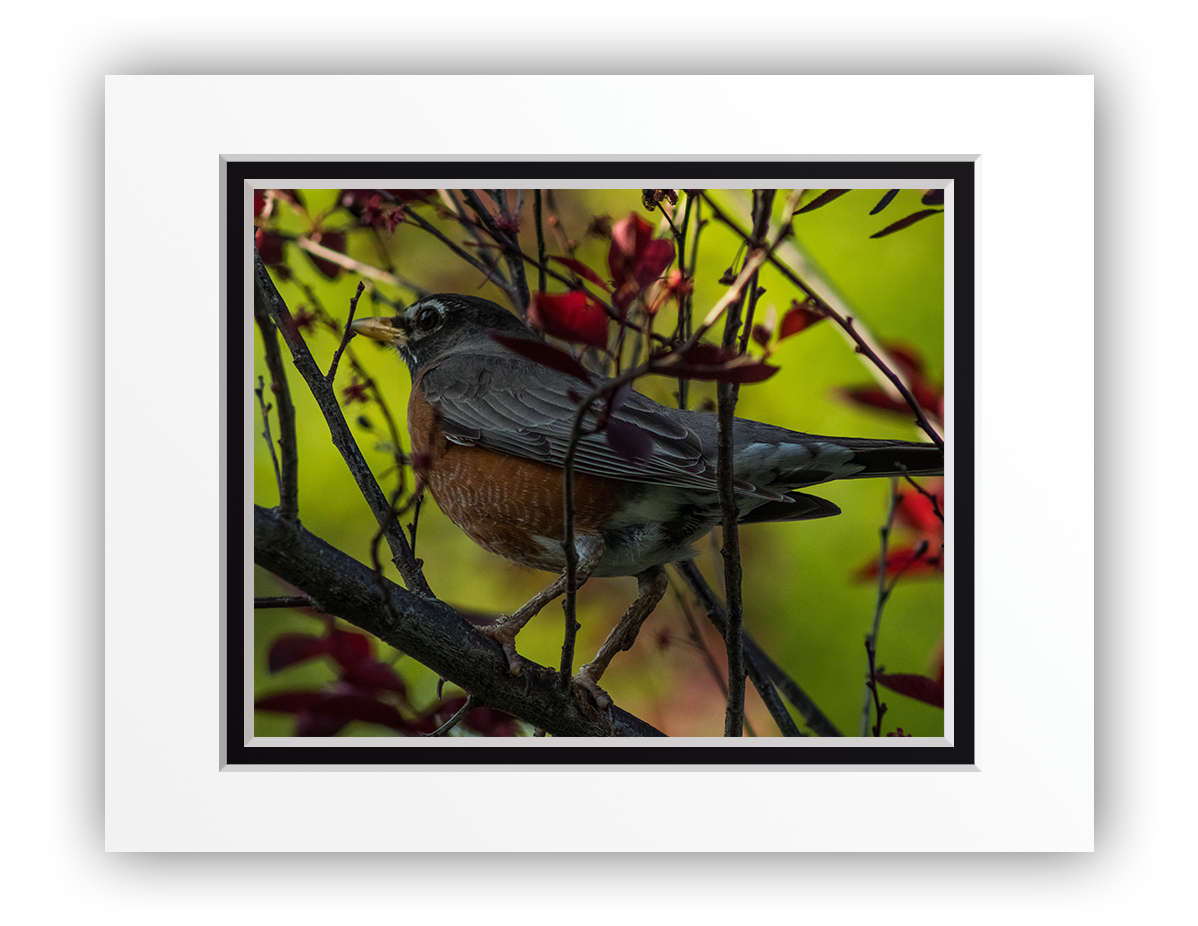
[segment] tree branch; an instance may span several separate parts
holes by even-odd
[[[809,298],[813,301],[817,309],[841,328],[855,344],[856,351],[868,358],[905,400],[915,416],[916,423],[937,446],[944,447],[943,439],[930,423],[920,404],[902,380],[855,328],[851,317],[842,316],[792,269],[780,260],[774,252],[776,245],[766,254],[766,259]],[[735,220],[721,210],[705,192],[703,198],[711,208],[715,217],[739,235],[747,244],[752,245],[753,238],[736,224]],[[789,216],[786,222],[789,228]]]
[[[607,716],[581,707],[570,694],[558,690],[555,670],[525,661],[523,677],[511,676],[501,647],[487,639],[449,606],[434,599],[423,599],[387,580],[381,586],[371,569],[333,547],[295,523],[285,520],[277,510],[254,506],[255,563],[306,592],[319,609],[342,618],[400,650],[462,688],[476,700],[512,714],[557,736],[661,736],[661,732],[617,707],[610,708]],[[380,590],[388,596],[389,607],[380,602]]]
[[[785,708],[780,705],[773,690],[774,686],[797,708],[810,728],[819,736],[838,736],[842,735],[804,691],[766,654],[749,634],[743,635],[748,677],[758,691],[784,736],[801,735]],[[692,559],[674,564],[705,610],[709,620],[721,635],[725,636],[727,625],[727,612]]]
[[[389,544],[394,562],[409,589],[425,598],[433,596],[391,507],[366,463],[346,423],[332,386],[325,380],[301,336],[284,301],[274,285],[259,255],[255,251],[255,312],[262,312],[272,318],[290,348],[295,366],[307,384],[324,416],[334,444],[340,452]]]
[[[296,434],[295,411],[288,384],[276,333],[276,326],[269,311],[270,299],[259,299],[259,288],[256,283],[254,306],[255,320],[262,334],[264,345],[265,359],[272,378],[272,387],[278,411],[282,465],[279,477],[280,507],[284,516],[291,520],[298,518],[298,447]],[[255,246],[255,267],[265,269]],[[278,296],[272,282],[270,288]]]

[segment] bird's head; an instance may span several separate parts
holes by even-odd
[[[487,334],[491,330],[522,337],[535,337],[534,333],[519,319],[495,303],[479,297],[454,294],[435,294],[416,301],[395,316],[357,319],[350,326],[355,333],[381,341],[397,348],[414,375],[420,367],[464,344],[483,352],[489,352],[494,343]]]

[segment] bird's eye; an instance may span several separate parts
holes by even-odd
[[[416,317],[416,324],[421,331],[428,332],[436,328],[440,324],[441,317],[440,313],[435,309],[431,307],[424,307],[418,313]]]

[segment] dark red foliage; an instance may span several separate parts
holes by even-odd
[[[761,382],[773,376],[779,368],[735,351],[704,342],[698,342],[684,350],[667,354],[653,362],[651,368],[653,372],[677,378],[742,384]]]
[[[313,241],[333,251],[345,253],[346,239],[344,233],[338,232],[317,232],[312,235]],[[341,274],[343,268],[338,264],[323,258],[308,254],[316,268],[327,278],[334,279]]]
[[[490,336],[495,340],[514,352],[543,365],[567,374],[591,385],[592,381],[589,372],[568,353],[556,347],[537,340],[510,336],[491,331]]]
[[[362,225],[386,230],[390,232],[405,219],[402,204],[410,202],[421,202],[435,194],[435,189],[389,189],[385,190],[363,189],[342,189],[337,201],[357,218]]]
[[[888,549],[886,564],[886,576],[892,579],[900,575],[907,577],[933,577],[943,573],[944,524],[937,512],[943,515],[945,504],[943,479],[920,480],[921,485],[935,500],[935,506],[930,498],[909,486],[902,490],[902,497],[895,511],[895,527],[908,535],[901,543],[892,543]],[[857,570],[856,577],[860,580],[873,580],[877,578],[878,562],[876,556]]]
[[[612,242],[609,249],[608,262],[614,289],[613,301],[622,318],[637,296],[664,273],[674,259],[674,245],[672,241],[652,238],[653,227],[634,213],[612,225]]]
[[[900,693],[937,707],[944,708],[944,683],[925,676],[910,674],[888,674],[877,672],[874,677],[877,682],[893,691]]]
[[[792,300],[792,306],[783,317],[779,326],[778,335],[779,341],[798,333],[827,318],[823,313],[807,304],[800,303],[796,300]]]
[[[885,350],[892,360],[896,371],[910,390],[925,413],[940,420],[944,418],[944,404],[943,387],[935,386],[927,377],[922,359],[915,351],[902,345],[885,345]],[[911,408],[901,396],[892,394],[874,386],[846,388],[841,394],[849,400],[859,404],[901,414],[909,419],[913,414]]]
[[[337,628],[329,619],[324,634],[286,633],[279,636],[269,649],[268,664],[272,673],[320,656],[326,656],[338,672],[338,679],[322,689],[284,691],[263,696],[256,701],[256,709],[296,715],[296,736],[333,736],[353,721],[377,724],[409,736],[428,735],[451,717],[465,702],[464,698],[456,698],[418,711],[408,702],[406,686],[390,664],[374,659],[371,638],[365,634]],[[471,711],[462,721],[463,728],[494,736],[511,736],[518,733],[515,718],[487,707]]]
[[[582,291],[574,291],[562,294],[535,293],[533,301],[529,308],[529,320],[533,325],[547,334],[574,343],[580,343],[603,349],[607,346],[610,319],[604,308]]]
[[[280,236],[262,229],[257,229],[255,233],[255,243],[259,254],[264,264],[271,267],[283,264],[283,246],[285,239]]]
[[[610,289],[605,281],[601,278],[597,272],[582,262],[572,258],[555,256],[550,255],[548,260],[560,263],[575,273],[580,277],[597,284],[605,290],[610,292]]]

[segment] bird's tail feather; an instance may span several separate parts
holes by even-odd
[[[846,478],[868,478],[890,476],[925,476],[942,475],[944,471],[944,449],[936,444],[899,441],[852,439],[841,441],[854,451],[852,463],[864,465],[864,470]]]
[[[775,521],[789,521],[815,519],[834,516],[841,513],[841,509],[833,503],[819,497],[795,491],[785,493],[784,500],[766,502],[754,508],[739,519],[741,523],[757,523]]]

